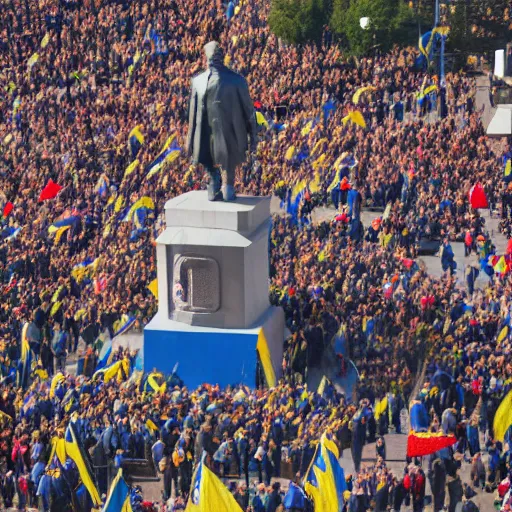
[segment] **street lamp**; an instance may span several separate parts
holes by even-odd
[[[363,17],[361,18],[360,19],[360,25],[363,30],[365,30],[369,28],[370,22],[370,18],[368,17]]]

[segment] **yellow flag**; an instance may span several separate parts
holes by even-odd
[[[258,125],[263,126],[265,126],[268,130],[269,125],[267,121],[261,112],[257,111],[256,114],[256,118]]]
[[[107,383],[114,378],[117,374],[121,367],[122,361],[120,360],[110,366],[104,373],[104,382]]]
[[[124,205],[124,196],[120,195],[117,199],[114,208],[114,212],[117,213],[121,210]]]
[[[52,450],[49,459],[50,463],[55,455],[56,455],[60,463],[63,465],[66,463],[66,453],[65,440],[61,438],[55,437],[52,440]]]
[[[313,148],[312,152],[311,150],[311,156],[315,155],[320,148],[324,143],[328,142],[328,140],[327,138],[323,138],[318,141],[317,142]]]
[[[512,424],[512,391],[510,391],[503,399],[495,414],[493,426],[494,434],[494,439],[502,442],[504,441],[504,437],[508,429]]]
[[[499,345],[508,335],[509,331],[509,327],[506,325],[505,325],[500,332],[497,339],[497,344]]]
[[[301,135],[304,136],[308,135],[311,131],[313,127],[313,121],[311,120],[303,127],[301,131]]]
[[[354,123],[363,128],[366,128],[366,124],[363,116],[361,112],[359,111],[354,111],[349,115],[351,115],[351,119]]]
[[[313,162],[312,166],[315,171],[319,168],[323,166],[327,156],[324,152],[318,159]]]
[[[32,68],[38,61],[39,59],[39,55],[36,53],[35,53],[28,59],[27,64],[28,68]]]
[[[50,40],[50,34],[48,33],[46,33],[41,42],[40,46],[44,49],[49,44]]]
[[[54,245],[58,245],[60,242],[61,238],[63,235],[71,226],[67,225],[69,226],[64,226],[60,228],[56,231],[56,237],[55,235]]]
[[[366,92],[370,92],[376,90],[376,87],[370,86],[365,86],[367,87],[362,87],[358,89],[357,89],[352,98],[352,100],[354,104],[358,104],[362,94]]]
[[[295,148],[294,146],[290,146],[286,152],[285,155],[285,159],[288,161],[292,160],[293,157],[295,152]]]
[[[504,171],[504,176],[507,177],[511,174],[512,170],[512,157],[507,160]]]
[[[101,505],[101,500],[98,491],[92,478],[87,468],[87,466],[82,454],[73,430],[70,423],[66,431],[65,440],[65,448],[66,454],[75,464],[78,470],[82,482],[88,491],[95,507]]]
[[[260,329],[257,342],[257,349],[264,372],[267,383],[270,388],[275,387],[277,382],[275,372],[273,367],[270,353],[267,341],[263,329]]]
[[[158,299],[158,281],[156,277],[147,287],[154,296],[154,297]]]
[[[311,193],[317,193],[320,189],[320,176],[319,172],[315,172],[315,179],[309,183],[309,189]],[[313,163],[313,167],[316,171],[316,168],[314,164]],[[325,155],[321,155],[324,156],[325,158]]]
[[[12,417],[6,413],[0,410],[0,422],[3,422],[4,420],[8,422],[10,422],[12,421]]]
[[[123,178],[123,182],[125,178],[131,174],[136,170],[140,163],[138,159],[135,159],[126,169]]]
[[[374,414],[376,421],[378,421],[381,415],[384,414],[387,410],[388,404],[388,400],[386,395],[382,400],[376,400]]]
[[[349,121],[354,123],[363,128],[366,128],[366,124],[363,116],[360,111],[351,111],[348,115],[343,118],[342,121],[343,125],[347,124]]]

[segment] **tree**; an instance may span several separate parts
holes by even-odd
[[[475,52],[479,53],[493,51],[500,48],[504,48],[512,36],[510,19],[506,15],[509,9],[509,0],[453,0],[449,7],[447,20],[451,28],[447,46],[452,50],[457,50],[463,52]]]
[[[377,44],[385,48],[389,47],[392,43],[396,27],[395,21],[400,13],[404,14],[400,6],[400,0],[335,0],[331,20],[331,26],[335,32],[345,37],[348,43],[350,52],[357,55],[365,54],[373,45]],[[364,17],[369,17],[369,26],[365,29],[361,28],[360,19]]]
[[[321,41],[324,26],[329,17],[328,12],[328,8],[329,4],[327,0],[272,0],[268,21],[271,31],[278,37],[287,43],[295,44],[299,44],[311,41],[317,42]]]

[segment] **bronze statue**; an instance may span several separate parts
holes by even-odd
[[[236,198],[234,188],[235,170],[238,165],[245,161],[248,148],[252,152],[256,151],[257,139],[257,123],[246,80],[240,75],[227,68],[223,62],[223,53],[218,43],[213,41],[205,45],[204,49],[208,63],[208,69],[192,79],[192,88],[189,106],[189,128],[187,146],[188,153],[194,163],[202,163],[210,177],[208,188],[208,200],[213,201],[217,200],[232,201]],[[221,191],[221,170],[225,172],[226,178]]]

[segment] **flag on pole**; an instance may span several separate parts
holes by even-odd
[[[214,473],[201,461],[197,468],[193,478],[191,491],[185,512],[242,512],[242,510],[231,493]]]
[[[306,492],[314,501],[314,512],[339,512],[343,504],[343,494],[346,489],[346,483],[343,469],[338,462],[339,456],[339,452],[335,443],[327,438],[325,433],[318,444],[310,466],[306,474],[304,487]]]

